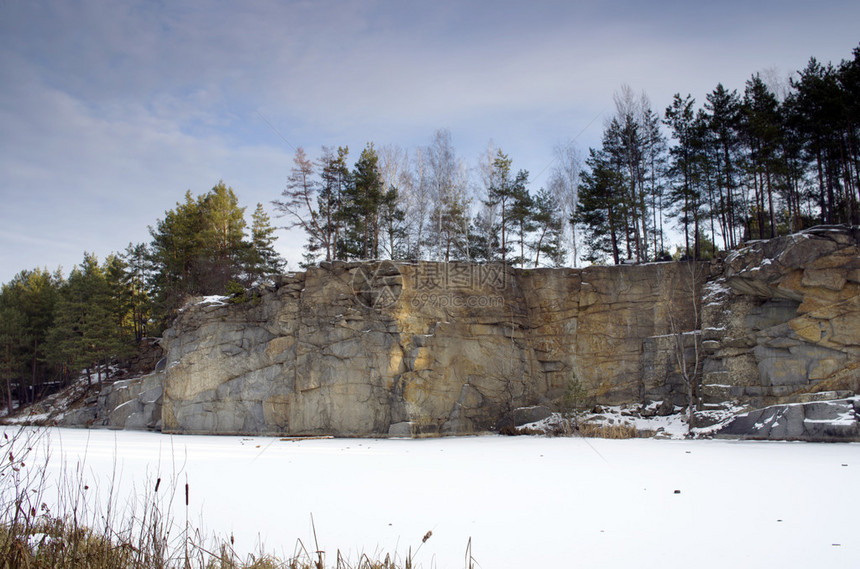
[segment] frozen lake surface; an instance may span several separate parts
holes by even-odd
[[[465,567],[464,554],[470,537],[474,560],[484,569],[506,567],[788,567],[849,567],[860,558],[857,515],[860,510],[860,445],[723,441],[631,440],[489,436],[412,440],[336,439],[294,441],[260,437],[169,436],[153,433],[52,429],[48,431],[48,475],[79,468],[85,483],[103,494],[115,476],[119,501],[150,492],[156,478],[174,479],[179,487],[172,517],[185,525],[184,484],[189,483],[189,522],[206,534],[234,540],[238,552],[266,551],[287,558],[294,553],[298,538],[311,550],[313,542],[312,514],[320,546],[333,566],[337,548],[353,563],[362,554],[396,553],[401,560],[411,546],[417,566],[447,568]],[[433,534],[422,546],[422,537],[430,530]]]

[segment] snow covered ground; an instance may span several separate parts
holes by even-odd
[[[856,516],[860,508],[860,444],[828,444],[646,439],[619,440],[490,436],[412,440],[339,439],[294,441],[260,437],[169,436],[153,433],[50,429],[48,475],[82,465],[84,482],[104,492],[113,473],[119,480],[117,495],[145,494],[158,476],[190,485],[190,522],[210,534],[234,538],[237,551],[257,551],[261,542],[268,552],[290,557],[299,538],[312,549],[312,514],[319,542],[332,566],[338,547],[354,563],[361,553],[397,552],[401,560],[410,546],[420,567],[462,568],[468,539],[476,562],[484,569],[508,567],[780,567],[847,567],[856,564],[860,551]],[[185,523],[184,490],[173,516]],[[421,546],[421,539],[430,530],[433,535]]]

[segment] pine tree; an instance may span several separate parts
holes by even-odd
[[[198,262],[198,278],[203,293],[214,294],[225,292],[228,282],[239,281],[243,272],[244,253],[246,248],[245,235],[246,222],[244,218],[245,208],[238,205],[238,199],[232,188],[227,187],[222,180],[208,193],[198,199],[202,220],[202,230],[199,237],[202,243],[202,257]]]
[[[389,258],[393,260],[404,259],[407,254],[407,247],[406,240],[408,232],[405,222],[405,212],[400,206],[398,187],[392,186],[384,193],[380,206],[379,215],[380,233],[386,237],[382,246]]]
[[[512,264],[518,263],[524,268],[527,261],[526,250],[527,235],[535,229],[533,215],[534,202],[527,188],[528,178],[528,171],[520,170],[515,178],[512,190],[513,201],[509,217],[511,221],[516,240],[519,245],[519,256],[512,260]]]
[[[15,396],[13,392],[13,385],[17,388],[19,383],[30,360],[28,349],[32,343],[26,331],[27,325],[26,317],[16,299],[16,295],[9,285],[4,285],[0,294],[0,376],[3,382],[3,396],[6,401],[6,407],[9,414],[13,412]]]
[[[321,231],[320,237],[316,238],[309,236],[308,251],[315,257],[321,251],[325,250],[325,260],[345,260],[347,256],[342,240],[343,228],[347,220],[344,208],[345,201],[353,182],[351,173],[347,164],[347,160],[349,152],[348,147],[338,147],[336,152],[329,148],[323,147],[323,153],[318,164],[320,168],[322,184],[318,198],[317,210],[319,214]]]
[[[36,269],[31,271],[22,271],[9,283],[3,286],[1,305],[5,308],[6,316],[14,325],[7,323],[3,325],[7,328],[4,334],[4,349],[8,351],[3,355],[6,371],[16,378],[19,385],[18,392],[24,403],[29,402],[37,392],[40,385],[49,379],[50,370],[46,363],[47,350],[46,341],[47,333],[53,322],[58,287],[62,279],[58,273],[52,275],[45,269]]]
[[[322,191],[327,187],[322,185],[314,178],[315,170],[313,162],[307,157],[303,148],[297,148],[293,166],[281,199],[272,201],[279,216],[285,216],[289,218],[287,228],[301,227],[305,232],[308,238],[308,250],[311,254],[309,261],[316,257],[318,253],[325,250],[325,261],[331,261],[334,254],[334,242],[327,233],[325,211],[318,209],[323,199]]]
[[[782,128],[779,111],[779,103],[773,93],[767,87],[759,75],[757,74],[747,81],[741,109],[743,140],[747,148],[747,171],[753,185],[756,204],[754,208],[756,225],[759,238],[776,237],[776,225],[774,199],[774,177],[778,159],[778,153]]]
[[[153,239],[149,248],[149,261],[153,267],[152,286],[156,311],[163,315],[168,315],[180,305],[186,295],[201,293],[201,288],[197,280],[197,262],[203,255],[203,244],[199,236],[202,230],[202,216],[198,203],[188,190],[185,195],[185,201],[181,203],[177,202],[175,209],[165,212],[164,220],[158,220],[155,227],[148,228]]]
[[[610,254],[615,264],[620,263],[621,255],[622,233],[624,229],[625,217],[623,210],[626,191],[626,182],[623,176],[612,164],[606,152],[591,148],[586,163],[587,169],[580,174],[579,197],[580,206],[571,222],[581,226],[585,236],[586,252],[582,259],[593,263],[602,262],[606,254]]]
[[[108,295],[106,299],[107,303],[107,309],[118,333],[119,346],[130,346],[137,341],[135,332],[134,313],[133,309],[134,297],[133,289],[127,278],[129,267],[128,263],[121,257],[111,253],[105,260],[102,266],[102,270],[107,286]]]
[[[258,203],[252,217],[251,236],[245,262],[246,284],[250,286],[269,280],[273,276],[278,274],[283,270],[285,262],[274,249],[274,244],[276,240],[275,229],[271,224],[269,216],[264,210],[262,204]]]
[[[187,296],[198,295],[225,294],[228,282],[240,281],[245,271],[245,262],[248,245],[245,235],[244,207],[239,207],[235,192],[221,181],[209,192],[194,199],[190,191],[186,192],[185,201],[177,204],[175,209],[166,212],[163,220],[158,220],[155,228],[149,227],[152,239],[149,250],[149,261],[152,266],[152,288],[155,309],[163,327]]]
[[[472,220],[469,233],[469,246],[472,260],[476,262],[491,263],[498,261],[496,254],[500,247],[498,225],[493,223],[491,210],[487,208],[482,212],[477,213]]]
[[[626,218],[625,222],[626,232],[625,238],[626,248],[626,258],[639,261],[647,259],[647,216],[645,211],[644,196],[644,144],[639,123],[633,109],[621,109],[622,114],[612,119],[604,134],[604,150],[611,159],[615,167],[625,180],[626,194],[624,211]]]
[[[665,252],[663,220],[664,216],[665,180],[666,173],[667,147],[666,140],[661,130],[661,123],[659,115],[648,106],[645,110],[642,120],[643,130],[644,177],[645,191],[650,209],[653,252],[653,259],[658,260]]]
[[[352,183],[348,189],[342,210],[345,224],[342,239],[346,253],[349,258],[364,259],[375,259],[379,257],[379,246],[380,226],[379,222],[380,208],[383,197],[383,186],[379,168],[379,159],[372,143],[368,143],[355,165],[352,175]]]
[[[857,85],[860,65],[860,47],[854,50],[854,60],[843,61],[838,69],[829,64],[824,66],[813,57],[805,69],[800,72],[800,80],[791,82],[794,91],[786,102],[789,112],[785,113],[794,123],[791,127],[801,136],[799,143],[805,151],[805,160],[809,165],[818,188],[816,196],[820,220],[825,223],[858,223],[860,219],[860,150],[860,122],[857,99],[860,89]]]
[[[699,211],[701,197],[693,179],[694,152],[693,147],[693,130],[695,115],[693,108],[695,101],[689,94],[683,98],[676,92],[670,106],[666,108],[664,123],[671,128],[671,132],[678,144],[670,149],[671,160],[670,175],[675,181],[670,193],[670,201],[675,207],[677,215],[684,227],[685,254],[698,259]],[[693,246],[689,243],[693,238]]]
[[[717,210],[722,230],[724,249],[732,248],[741,242],[742,236],[744,207],[739,195],[736,171],[738,160],[739,133],[740,127],[740,99],[736,90],[729,91],[720,83],[713,91],[707,95],[705,105],[708,128],[711,132],[716,145],[716,161],[719,201]]]
[[[563,265],[566,252],[563,243],[563,235],[564,223],[558,199],[554,192],[542,188],[534,198],[534,208],[532,212],[532,222],[535,233],[533,239],[529,245],[530,249],[534,251],[534,264],[536,268],[540,265],[542,253],[545,258],[545,263],[557,267]]]
[[[487,190],[487,198],[485,205],[494,209],[499,220],[498,226],[500,233],[499,255],[502,263],[508,263],[507,255],[512,251],[512,242],[511,233],[519,233],[520,257],[512,260],[510,264],[524,263],[525,259],[524,250],[524,241],[525,235],[529,229],[528,224],[529,215],[531,210],[531,200],[527,189],[528,177],[528,171],[521,170],[512,178],[511,173],[512,160],[499,149],[492,165],[492,172]]]
[[[67,366],[72,374],[85,369],[90,383],[93,369],[98,371],[98,380],[102,381],[102,366],[114,357],[125,355],[129,352],[128,343],[123,341],[122,326],[115,310],[114,294],[103,269],[94,254],[85,253],[83,262],[72,270],[67,281],[60,290],[53,325],[48,334],[50,359],[58,364]]]
[[[2,301],[2,296],[0,296],[0,376],[3,382],[3,396],[6,401],[6,407],[9,414],[13,413],[14,405],[13,386],[20,370],[27,360],[26,354],[22,347],[30,342],[22,332],[25,322],[24,316],[18,308]]]
[[[142,243],[135,245],[129,243],[122,257],[127,267],[123,282],[130,292],[130,302],[132,327],[135,339],[138,343],[147,333],[148,325],[151,313],[151,302],[148,283],[151,276],[149,257],[149,251],[146,245]]]

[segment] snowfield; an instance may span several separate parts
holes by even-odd
[[[312,551],[314,541],[311,515],[328,564],[334,566],[337,548],[354,564],[362,553],[381,556],[396,552],[401,561],[411,546],[418,567],[465,568],[464,556],[469,538],[475,562],[484,569],[514,567],[682,568],[764,567],[854,567],[860,554],[857,514],[860,509],[860,445],[651,439],[619,440],[489,436],[412,440],[341,439],[291,440],[261,437],[171,436],[153,433],[50,429],[32,464],[45,464],[52,481],[62,471],[79,470],[92,492],[106,494],[112,476],[116,476],[118,502],[150,492],[157,478],[175,479],[178,489],[172,515],[178,523],[185,525],[184,484],[189,483],[189,522],[209,535],[234,536],[237,552],[266,551],[286,558],[294,554],[298,538]],[[422,546],[422,538],[430,530],[433,534]]]

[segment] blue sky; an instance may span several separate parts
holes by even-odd
[[[739,91],[752,73],[771,69],[784,76],[803,67],[811,56],[835,63],[849,56],[859,40],[860,2],[718,2],[468,2],[460,1],[150,2],[0,0],[0,282],[8,282],[18,271],[39,266],[67,271],[90,250],[101,258],[134,242],[149,241],[148,229],[189,190],[203,194],[221,179],[234,188],[249,214],[258,201],[269,207],[283,189],[296,145],[316,157],[321,146],[349,145],[353,160],[368,141],[411,148],[428,144],[436,129],[448,128],[459,155],[473,165],[490,140],[533,174],[534,190],[543,184],[554,146],[568,142],[591,123],[575,144],[582,152],[599,141],[605,116],[612,111],[612,95],[625,83],[648,94],[656,111],[666,108],[674,92],[690,93],[699,101],[720,82]],[[296,269],[303,237],[284,232],[277,246]]]

